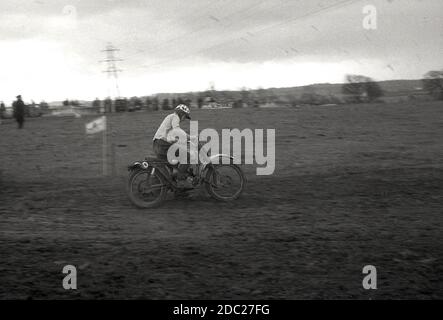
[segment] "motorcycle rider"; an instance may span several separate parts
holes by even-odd
[[[184,104],[179,104],[175,109],[173,113],[165,117],[155,134],[153,140],[153,149],[156,156],[160,159],[168,161],[167,154],[170,147],[175,143],[179,142],[178,136],[186,137],[186,140],[192,139],[184,130],[180,128],[180,123],[186,119],[191,119],[189,107]],[[187,177],[190,180],[182,180],[186,179],[188,170],[190,168],[188,164],[180,164],[174,171],[180,181],[180,186],[186,188],[183,190],[178,190],[175,192],[175,196],[185,198],[189,196],[186,189],[193,189],[192,188],[192,178]],[[187,145],[179,147],[184,149],[187,153]]]
[[[187,139],[191,138],[184,130],[180,128],[180,122],[186,119],[191,119],[190,115],[190,111],[189,107],[184,104],[179,104],[175,109],[173,113],[165,117],[155,134],[153,140],[153,148],[154,152],[159,159],[167,160],[167,153],[170,146],[178,140],[170,135],[171,131],[174,130],[174,133],[179,134],[186,135]]]

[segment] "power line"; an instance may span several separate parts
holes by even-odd
[[[158,46],[157,45],[157,49],[159,49],[170,43],[182,38],[182,37],[186,37],[191,34],[193,34],[201,30],[202,29],[198,30],[194,30],[183,34],[182,35],[171,38],[165,41]],[[214,2],[210,1],[207,4],[201,7],[193,13],[196,18],[198,16],[214,5]],[[146,53],[146,50],[137,50],[139,51],[127,57],[132,57],[136,56],[140,54]],[[177,26],[179,25],[181,21],[179,19],[178,23],[172,24],[169,21],[167,25],[169,27],[176,25]],[[229,0],[228,4],[229,4],[236,1],[237,0]],[[171,20],[166,17],[164,20]],[[203,25],[203,29],[205,26],[207,25]],[[130,42],[126,42],[126,44],[128,43]]]
[[[306,14],[295,18],[291,18],[279,23],[274,24],[270,26],[265,27],[254,32],[254,34],[265,32],[273,28],[302,19],[324,11],[337,8],[339,6],[344,6],[361,0],[344,0],[335,3],[329,6],[318,9],[310,12]],[[167,63],[176,61],[197,54],[202,53],[221,46],[227,43],[241,39],[245,37],[236,38],[227,40],[214,45],[185,55],[177,58],[173,58],[169,59],[156,63],[145,66],[140,66],[144,68],[148,68]]]
[[[259,33],[266,32],[276,27],[279,27],[289,23],[293,23],[325,11],[347,6],[362,0],[342,0],[328,6],[322,7],[319,9],[311,11],[303,15],[293,18],[287,19],[281,22],[262,28],[258,30],[253,33],[254,35]],[[175,58],[169,59],[148,65],[140,66],[143,68],[149,68],[167,63],[173,62],[179,60],[181,60],[187,57],[208,51],[221,46],[227,43],[239,40],[245,37],[235,37],[237,38],[227,40],[200,50]]]
[[[108,79],[113,81],[115,86],[116,97],[120,97],[120,89],[118,83],[118,73],[124,71],[121,69],[117,68],[117,62],[123,61],[123,59],[117,58],[114,53],[120,50],[116,48],[110,43],[109,42],[105,49],[101,51],[106,53],[106,57],[105,59],[100,61],[101,62],[105,62],[107,65],[107,69],[102,72],[107,73],[108,77]],[[108,86],[109,93],[108,96],[111,96],[111,91]]]
[[[206,31],[212,27],[213,23],[211,24],[206,24],[202,25],[197,29],[187,32],[169,39],[160,44],[156,46],[155,50],[149,50],[148,53],[152,53],[156,52],[162,48],[166,47],[167,45],[172,43],[175,41],[182,40],[192,35],[201,33],[202,31]],[[251,10],[259,6],[268,1],[269,0],[263,0],[253,4],[238,11],[236,11],[220,18],[216,18],[213,14],[209,14],[209,17],[217,22],[220,22],[226,19],[230,19],[231,17]],[[147,53],[145,49],[140,51],[128,57],[133,57],[142,54]],[[227,6],[237,0],[231,0],[224,6]],[[205,6],[206,9],[210,6]],[[232,24],[227,25],[228,27],[232,25]],[[205,10],[199,10],[202,12]]]

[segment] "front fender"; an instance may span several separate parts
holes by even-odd
[[[214,164],[215,160],[219,159],[223,160],[223,158],[228,159],[230,159],[230,164],[234,159],[235,158],[231,156],[226,154],[218,154],[211,156],[209,159],[212,164],[213,162]]]
[[[215,160],[219,160],[219,163],[223,163],[223,159],[229,159],[229,163],[233,163],[234,157],[231,156],[226,154],[217,154],[210,157],[209,158],[209,162],[204,164],[202,170],[203,171],[208,165],[216,163],[215,162]]]

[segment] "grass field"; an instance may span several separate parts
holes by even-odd
[[[126,165],[151,153],[151,138],[166,112],[113,114],[109,116],[108,142],[116,146],[115,177],[102,177],[102,135],[85,136],[84,124],[94,118],[42,118],[26,121],[24,130],[17,130],[15,124],[9,121],[0,125],[0,298],[41,299],[55,298],[240,299],[356,298],[361,299],[443,298],[443,162],[443,105],[439,103],[410,103],[406,105],[352,105],[290,109],[233,109],[193,111],[193,119],[199,119],[199,128],[276,128],[276,170],[272,176],[256,176],[254,166],[244,166],[249,182],[242,197],[233,203],[217,203],[198,191],[189,199],[168,201],[161,209],[143,210],[133,207],[125,194]],[[62,287],[62,267],[68,263],[78,267],[78,290],[65,291]],[[369,264],[376,265],[378,273],[378,289],[367,291],[362,288],[362,267]]]

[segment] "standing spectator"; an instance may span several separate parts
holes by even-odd
[[[6,111],[5,103],[4,105],[3,100],[0,104],[0,118],[1,120],[4,116]]]
[[[16,101],[14,101],[13,106],[14,116],[18,124],[18,128],[21,129],[23,128],[24,121],[25,115],[25,105],[22,99],[21,95],[18,95]]]

